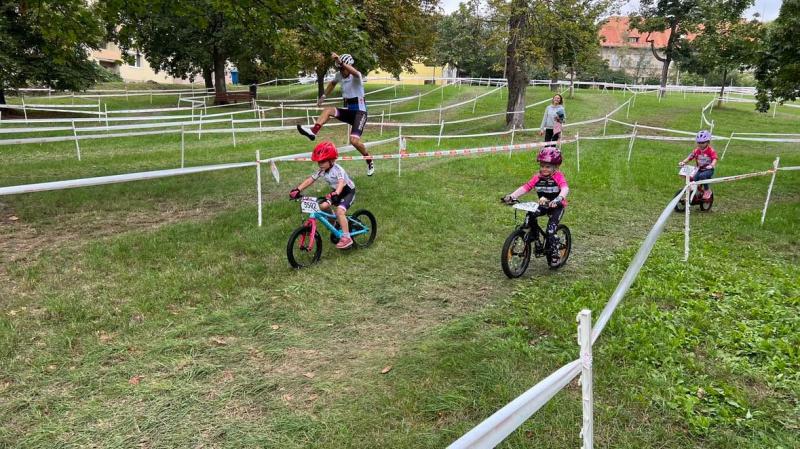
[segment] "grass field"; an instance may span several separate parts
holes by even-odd
[[[581,172],[576,171],[574,144],[565,145],[563,169],[572,187],[564,222],[573,230],[573,253],[567,265],[556,273],[535,259],[524,278],[508,281],[499,267],[500,247],[514,225],[513,213],[496,200],[529,179],[535,167],[532,154],[403,161],[401,177],[395,161],[378,161],[376,175],[367,179],[363,162],[343,162],[358,186],[357,208],[369,208],[378,218],[378,239],[368,250],[339,252],[324,238],[322,263],[303,271],[290,270],[285,254],[286,239],[303,218],[296,203],[285,201],[288,190],[313,171],[313,163],[280,163],[281,185],[264,172],[265,224],[256,226],[255,172],[252,168],[113,185],[0,198],[0,447],[151,447],[402,448],[443,447],[560,366],[576,358],[575,315],[583,307],[600,312],[645,235],[681,183],[676,165],[692,148],[687,142],[637,141],[630,164],[626,163],[628,140],[581,142]],[[713,212],[692,214],[692,261],[683,264],[683,216],[673,218],[643,271],[594,348],[596,445],[617,448],[791,448],[800,446],[800,256],[800,179],[795,172],[780,172],[764,227],[758,227],[769,177],[716,185]],[[180,135],[82,141],[83,161],[76,161],[73,142],[0,147],[0,186],[178,167]],[[187,166],[253,160],[256,149],[265,157],[307,151],[312,145],[294,132],[237,135],[237,148],[226,134],[187,139]],[[573,382],[500,447],[563,448],[579,446],[580,388]],[[695,131],[709,95],[670,95],[660,103],[653,94],[639,96],[627,122]],[[775,117],[754,113],[752,105],[734,104],[714,109],[715,132],[798,132],[800,109],[780,108]],[[766,170],[778,154],[783,165],[800,165],[798,144],[732,143],[715,176]],[[622,94],[580,89],[565,102],[570,122],[603,116],[625,100]],[[422,110],[472,98],[488,88],[463,86],[422,97]],[[500,118],[453,125],[445,133],[460,134],[503,130]],[[509,137],[443,140],[442,149],[505,144]],[[474,116],[505,110],[505,92],[478,99]],[[309,99],[314,87],[269,89],[269,95]],[[114,108],[150,107],[148,97],[115,102]],[[446,112],[444,120],[472,117],[472,105]],[[408,151],[436,149],[436,141],[411,139]],[[402,121],[437,122],[438,112],[400,117]],[[585,136],[602,134],[602,123],[567,131]],[[343,145],[343,127],[329,127],[321,134]],[[525,125],[538,127],[543,107],[529,109]],[[549,98],[549,90],[530,88],[527,103]],[[369,126],[364,140],[380,139],[378,126]],[[393,111],[416,110],[417,100],[393,107]],[[515,142],[539,140],[537,135],[517,133]],[[415,95],[417,87],[405,86],[396,96]],[[397,152],[395,144],[375,148],[376,153]],[[371,98],[395,98],[391,88]],[[438,134],[438,128],[419,128],[419,134]],[[609,134],[629,131],[609,123]],[[372,125],[381,108],[371,109]]]

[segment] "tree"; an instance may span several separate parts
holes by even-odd
[[[311,3],[295,0],[284,1],[270,0],[244,0],[233,2],[222,0],[105,0],[104,13],[114,38],[124,50],[135,50],[144,52],[154,70],[167,72],[173,76],[186,78],[202,73],[207,85],[213,72],[215,93],[226,93],[225,68],[228,61],[235,63],[242,61],[244,65],[258,63],[271,64],[277,48],[286,44],[286,31],[299,27],[315,28],[320,26],[326,15],[334,11],[335,0],[323,0]]]
[[[630,26],[644,33],[648,33],[646,40],[650,44],[653,55],[662,65],[659,95],[664,96],[670,64],[675,60],[687,58],[692,45],[687,37],[700,31],[701,27],[713,26],[715,21],[733,22],[738,20],[744,11],[752,4],[754,0],[641,0],[639,14],[631,18]],[[655,41],[650,37],[653,32],[668,32],[668,40],[662,56],[655,45]]]
[[[758,54],[758,59],[755,70],[755,75],[757,82],[757,109],[762,112],[766,112],[769,108],[769,101],[792,101],[800,97],[800,32],[800,0],[784,0],[778,17],[768,30],[763,49]]]
[[[550,2],[538,0],[489,0],[496,17],[508,24],[506,54],[507,77],[509,93],[506,122],[508,127],[524,127],[525,90],[528,84],[528,68],[538,63],[546,63],[550,68],[551,79],[557,80],[559,70],[567,63],[574,68],[578,61],[590,51],[597,48],[597,18],[612,5],[609,0],[565,0],[561,2]]]
[[[0,104],[5,104],[5,89],[25,87],[34,84],[40,84],[50,88],[78,90],[87,88],[96,82],[102,74],[101,67],[88,59],[88,50],[101,48],[104,35],[103,27],[91,7],[81,0],[37,1],[11,1],[3,0],[0,4]]]
[[[503,47],[495,38],[502,34],[493,20],[480,12],[481,2],[477,0],[470,0],[459,5],[459,9],[446,16],[442,16],[438,21],[436,41],[434,45],[432,58],[439,66],[448,64],[456,68],[459,74],[471,77],[489,77],[502,75],[504,66]]]
[[[324,26],[305,29],[295,37],[302,69],[317,74],[319,94],[324,90],[323,78],[333,64],[330,55],[332,51],[341,54],[348,53],[354,56],[357,68],[363,73],[379,67],[397,76],[404,70],[412,71],[412,61],[430,54],[433,39],[437,2],[432,0],[344,0],[338,2],[334,12],[327,15]]]
[[[720,103],[724,94],[724,90],[730,74],[738,70],[743,70],[748,66],[753,64],[756,59],[760,41],[763,33],[763,25],[756,19],[749,21],[742,20],[728,21],[724,19],[718,20],[709,20],[701,32],[691,43],[691,54],[680,62],[681,67],[690,72],[705,76],[715,72],[721,72]]]

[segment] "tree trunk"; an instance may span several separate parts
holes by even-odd
[[[0,104],[6,104],[4,89],[3,87],[0,87]]]
[[[719,96],[720,98],[718,101],[717,107],[721,107],[723,104],[723,100],[722,100],[724,96],[725,84],[727,76],[728,71],[726,67],[724,70],[723,68],[723,75],[721,88]]]
[[[569,98],[573,98],[574,94],[574,84],[575,72],[574,68],[570,68],[570,89]]]
[[[663,98],[665,96],[668,72],[669,68],[672,58],[668,55],[663,62],[662,69],[661,78],[660,83],[659,96]]]
[[[324,68],[318,67],[316,70],[317,79],[318,97],[319,99],[323,95],[325,90],[324,79],[325,75],[328,71]]]
[[[213,71],[210,67],[206,67],[202,69],[202,75],[204,80],[205,86],[208,89],[212,89],[214,88],[213,77]]]
[[[215,47],[213,51],[214,73],[215,95],[223,94],[221,95],[227,94],[226,86],[225,73],[226,57]],[[219,101],[215,101],[216,104],[228,104],[227,99]]]
[[[518,51],[520,41],[527,27],[527,0],[513,0],[509,20],[509,38],[507,47],[506,58],[507,83],[509,92],[507,105],[506,124],[507,128],[524,128],[525,93],[529,81],[524,61]]]

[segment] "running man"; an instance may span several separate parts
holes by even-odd
[[[318,105],[321,105],[334,88],[337,83],[341,82],[344,104],[343,108],[327,107],[323,111],[312,127],[297,124],[297,131],[314,141],[322,126],[333,116],[343,122],[348,123],[351,127],[349,142],[364,156],[369,156],[366,146],[362,143],[361,137],[368,118],[366,105],[362,74],[353,67],[354,59],[350,54],[339,55],[332,53],[331,55],[338,70],[336,76],[328,85],[324,93],[318,100]],[[367,163],[367,175],[372,176],[374,172],[374,162],[368,158]]]

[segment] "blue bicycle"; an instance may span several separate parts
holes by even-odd
[[[322,211],[320,207],[320,203],[328,200],[311,197],[302,197],[297,199],[301,202],[301,211],[310,215],[290,236],[287,246],[287,257],[291,266],[295,268],[309,267],[320,260],[322,252],[322,241],[317,224],[322,223],[331,233],[330,238],[333,243],[337,243],[342,236],[336,217],[333,213]],[[356,248],[365,248],[371,245],[376,238],[377,228],[377,222],[375,216],[367,210],[361,209],[347,216],[350,234]]]

